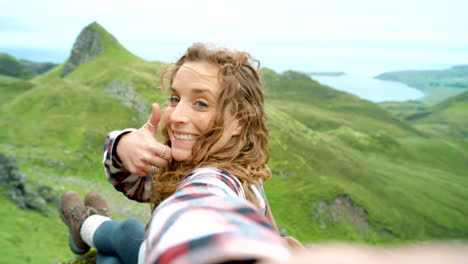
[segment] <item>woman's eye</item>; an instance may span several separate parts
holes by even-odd
[[[196,106],[200,108],[207,108],[208,106],[208,104],[202,101],[198,100],[197,102],[196,100]]]
[[[175,97],[176,96],[171,96],[169,99],[169,101],[171,105],[176,104],[179,102],[179,98]]]

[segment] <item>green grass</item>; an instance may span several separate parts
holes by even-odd
[[[416,137],[406,137],[395,140],[380,140],[374,136],[343,127],[326,133],[311,130],[293,118],[268,108],[271,122],[280,126],[272,125],[271,160],[270,165],[274,174],[272,181],[266,184],[267,193],[279,225],[286,228],[289,233],[306,242],[312,242],[328,240],[341,240],[364,241],[368,243],[392,243],[417,240],[467,238],[468,225],[464,221],[468,213],[465,203],[468,180],[462,176],[468,169],[467,163],[468,157],[468,142],[463,140],[445,140]],[[357,229],[350,229],[346,223],[334,223],[333,228],[321,229],[311,213],[312,202],[317,199],[332,200],[341,194],[349,194],[355,202],[364,207],[369,215],[369,220],[374,228],[363,235]],[[383,229],[391,231],[393,237],[379,234]]]
[[[0,233],[0,252],[1,258],[0,263],[53,263],[60,260],[69,259],[73,257],[73,253],[68,249],[68,231],[58,215],[58,211],[51,207],[52,214],[48,217],[33,211],[26,211],[19,208],[9,200],[0,194],[0,202],[2,205],[0,209],[1,216],[0,223],[2,230]]]
[[[402,119],[407,119],[408,117],[427,112],[427,111],[432,105],[424,103],[420,101],[406,101],[402,102],[387,102],[379,103],[378,105],[388,112],[401,118]]]
[[[467,116],[468,110],[468,90],[456,96],[450,98],[436,105],[430,105],[412,102],[408,102],[396,103],[396,102],[381,104],[382,107],[388,111],[397,115],[409,121],[415,127],[424,132],[428,135],[438,137],[455,137],[468,138],[468,120]]]
[[[273,179],[264,185],[278,224],[304,243],[335,240],[356,241],[374,244],[440,239],[468,239],[468,208],[466,204],[468,197],[468,140],[457,133],[446,134],[450,130],[445,121],[455,123],[462,129],[467,129],[467,114],[465,101],[461,99],[422,109],[431,113],[423,120],[404,120],[421,109],[414,109],[415,105],[390,105],[401,113],[400,117],[387,112],[377,105],[317,83],[305,74],[296,72],[276,73],[268,69],[262,69],[266,90],[266,103],[270,132],[270,167],[273,173]],[[117,129],[141,126],[149,115],[151,102],[167,102],[167,95],[156,88],[158,84],[157,77],[164,63],[145,61],[127,52],[109,38],[107,46],[114,52],[104,53],[94,60],[80,66],[64,78],[59,78],[63,66],[59,66],[27,83],[16,79],[0,79],[0,87],[9,87],[7,97],[0,106],[0,125],[9,129],[0,130],[0,151],[5,154],[16,156],[21,170],[32,180],[50,185],[60,192],[73,188],[83,195],[92,190],[98,190],[111,199],[118,217],[133,216],[133,211],[137,211],[135,203],[127,201],[106,182],[101,163],[104,139],[107,132]],[[328,222],[325,229],[320,227],[320,220],[312,214],[313,204],[317,199],[329,201],[346,194],[357,204],[365,209],[371,227],[363,230],[346,221]],[[66,229],[56,229],[60,234],[45,234],[44,229],[37,229],[35,236],[54,236],[62,244],[62,260],[67,259]],[[13,211],[5,221],[23,221],[30,213],[9,208]],[[137,217],[145,222],[149,215],[147,206],[141,206]],[[108,91],[116,80],[121,84],[120,93]],[[21,231],[15,229],[10,236],[23,237]],[[4,246],[8,255],[14,252],[11,246]],[[21,243],[27,248],[29,242],[23,239]],[[130,101],[136,103],[123,105]]]
[[[13,99],[18,95],[22,93],[27,91],[33,87],[33,84],[29,81],[3,75],[0,75],[0,105],[7,103]]]

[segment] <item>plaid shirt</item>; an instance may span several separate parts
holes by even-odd
[[[125,194],[129,199],[141,202],[149,202],[151,187],[151,176],[143,177],[131,174],[117,156],[115,146],[122,135],[136,130],[134,129],[126,129],[119,131],[113,131],[108,134],[106,138],[103,158],[103,162],[108,181],[115,187],[115,189]]]
[[[245,260],[266,259],[287,260],[291,255],[276,230],[258,209],[245,199],[243,188],[238,179],[227,171],[217,168],[206,167],[197,169],[187,176],[175,193],[163,202],[153,213],[147,233],[147,237],[140,249],[140,263],[152,263],[220,263],[230,260]]]
[[[151,176],[142,177],[131,174],[117,156],[115,148],[116,144],[122,135],[137,130],[135,129],[124,129],[126,130],[113,131],[108,134],[106,138],[103,158],[103,162],[108,181],[115,187],[115,189],[123,193],[130,199],[140,202],[149,202],[151,189]],[[266,214],[268,204],[265,195],[262,184],[248,186],[249,188],[255,196],[261,211]]]

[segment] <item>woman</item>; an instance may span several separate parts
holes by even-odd
[[[253,59],[246,52],[235,52],[224,49],[209,48],[201,44],[194,44],[173,66],[163,73],[161,80],[162,87],[170,91],[169,105],[164,112],[163,143],[158,142],[154,137],[160,118],[159,106],[154,103],[152,114],[148,122],[142,128],[111,132],[107,137],[104,158],[104,163],[109,181],[129,198],[141,202],[152,202],[155,208],[172,195],[172,198],[189,189],[181,190],[180,186],[198,186],[195,191],[200,191],[200,186],[205,186],[210,194],[220,191],[221,195],[228,194],[245,198],[254,204],[261,215],[269,215],[269,210],[262,186],[262,181],[267,180],[272,176],[266,164],[268,160],[267,144],[268,134],[264,109],[264,100],[263,89],[258,68],[252,65]],[[62,199],[61,213],[72,234],[70,241],[74,253],[83,253],[89,249],[89,245],[97,247],[99,254],[103,253],[98,244],[113,244],[109,239],[112,230],[121,230],[122,223],[116,224],[95,212],[103,207],[103,197],[95,198],[101,206],[95,210],[79,210],[80,216],[73,215],[70,208],[94,208],[89,202],[85,205],[81,204],[75,193],[66,193]],[[126,241],[132,248],[139,247],[142,239],[143,227],[133,223],[125,227],[135,239]],[[269,232],[275,231],[269,223],[263,223],[263,218],[253,221],[264,228],[268,234],[257,240],[264,240],[266,236],[275,243],[279,241]],[[209,175],[215,182],[203,182],[203,176]],[[103,254],[99,258],[113,261],[112,256]],[[136,255],[121,263],[134,263]],[[157,209],[152,219],[159,214]],[[117,253],[122,250],[114,249]]]

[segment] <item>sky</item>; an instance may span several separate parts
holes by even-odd
[[[51,61],[60,63],[66,60],[77,36],[86,25],[96,21],[112,34],[129,50],[142,58],[167,62],[175,61],[192,42],[206,42],[250,52],[266,66],[279,72],[287,70],[365,72],[370,76],[384,71],[414,69],[445,68],[451,65],[468,64],[468,0],[239,0],[235,1],[211,0],[164,1],[148,0],[26,0],[7,1],[2,0],[0,12],[0,52],[8,52],[17,57],[39,61]]]

